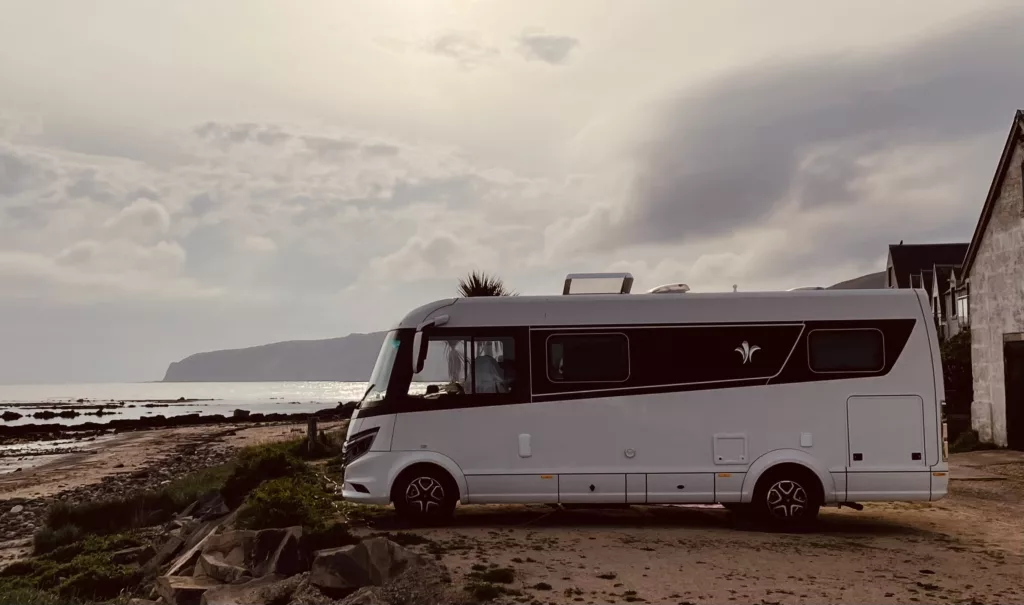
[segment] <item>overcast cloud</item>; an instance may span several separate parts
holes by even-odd
[[[437,2],[429,12],[418,2],[218,3],[215,10],[204,2],[9,0],[0,2],[0,323],[0,383],[160,379],[167,364],[197,351],[384,329],[419,303],[453,294],[456,277],[473,268],[496,272],[520,293],[554,293],[568,271],[631,270],[640,288],[682,280],[698,291],[826,285],[883,268],[888,242],[969,240],[1014,110],[1024,106],[1024,10],[1009,2],[777,2],[765,7],[744,2]]]

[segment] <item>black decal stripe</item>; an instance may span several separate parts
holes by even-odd
[[[788,322],[758,322],[714,324],[572,326],[531,328],[528,333],[521,332],[519,337],[528,340],[532,397],[525,394],[509,395],[488,394],[453,396],[427,401],[417,397],[389,397],[377,405],[359,410],[359,417],[365,418],[389,414],[526,404],[532,401],[537,403],[615,397],[623,397],[838,380],[874,378],[888,375],[899,360],[916,325],[916,319]],[[628,334],[630,341],[631,373],[628,381],[608,384],[594,383],[562,384],[548,381],[545,342],[552,333],[606,332],[611,329]],[[884,334],[884,367],[877,372],[819,373],[811,371],[808,362],[808,334],[821,329],[878,329]],[[736,351],[744,340],[761,348],[744,363],[742,354]],[[517,349],[525,352],[527,342],[517,340]]]
[[[630,357],[629,379],[613,383],[575,383],[550,380],[551,370],[548,366],[548,339],[553,334],[567,334],[562,330],[531,329],[531,358],[534,399],[546,395],[610,390],[621,393],[650,388],[683,385],[690,391],[697,384],[738,383],[761,384],[780,373],[794,349],[794,345],[803,331],[803,324],[790,322],[776,324],[724,325],[693,325],[661,326],[655,329],[644,327],[615,328],[629,339]],[[599,329],[573,332],[583,341],[588,333],[599,333]]]

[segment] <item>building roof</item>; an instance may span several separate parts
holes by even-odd
[[[1024,137],[1024,110],[1018,109],[1016,113],[1012,124],[983,207],[963,263],[963,269],[961,280],[969,278],[970,271],[990,219],[1004,179],[1009,168],[1010,160],[1017,143]]]
[[[869,274],[841,282],[828,287],[827,289],[875,289],[886,288],[886,273],[882,271]]]
[[[931,268],[927,268],[921,271],[922,283],[922,288],[927,292],[930,298],[932,290],[933,273]]]
[[[933,271],[936,281],[937,279],[936,289],[940,296],[944,296],[949,291],[950,285],[950,279],[954,270],[959,270],[961,265],[943,265],[937,264],[933,266]]]
[[[889,246],[889,254],[899,289],[911,287],[911,275],[930,271],[936,264],[945,265],[956,265],[962,263],[969,247],[969,243],[942,243],[938,244],[901,244]]]

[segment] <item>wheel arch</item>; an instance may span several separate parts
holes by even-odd
[[[833,502],[836,498],[836,492],[835,483],[830,472],[820,464],[818,460],[806,452],[790,449],[780,449],[765,453],[752,462],[745,475],[741,490],[741,503],[750,503],[753,498],[753,493],[758,481],[768,472],[781,465],[794,464],[805,468],[818,478],[822,490],[823,502]]]
[[[451,458],[437,452],[417,451],[415,452],[408,452],[400,458],[398,462],[392,466],[388,478],[388,495],[392,493],[397,479],[402,473],[414,466],[422,464],[432,465],[438,467],[446,472],[451,476],[458,488],[459,500],[463,503],[467,502],[468,490],[466,479],[461,469]]]

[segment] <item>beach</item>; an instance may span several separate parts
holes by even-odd
[[[20,471],[0,473],[0,563],[26,555],[30,549],[32,532],[40,525],[47,508],[56,501],[72,502],[116,498],[134,491],[153,488],[191,471],[223,463],[240,447],[299,437],[307,431],[305,419],[256,425],[242,424],[221,424],[130,432],[98,436],[90,440],[77,440],[59,453],[31,457],[37,463]],[[342,430],[347,420],[322,422],[318,428],[327,431]]]

